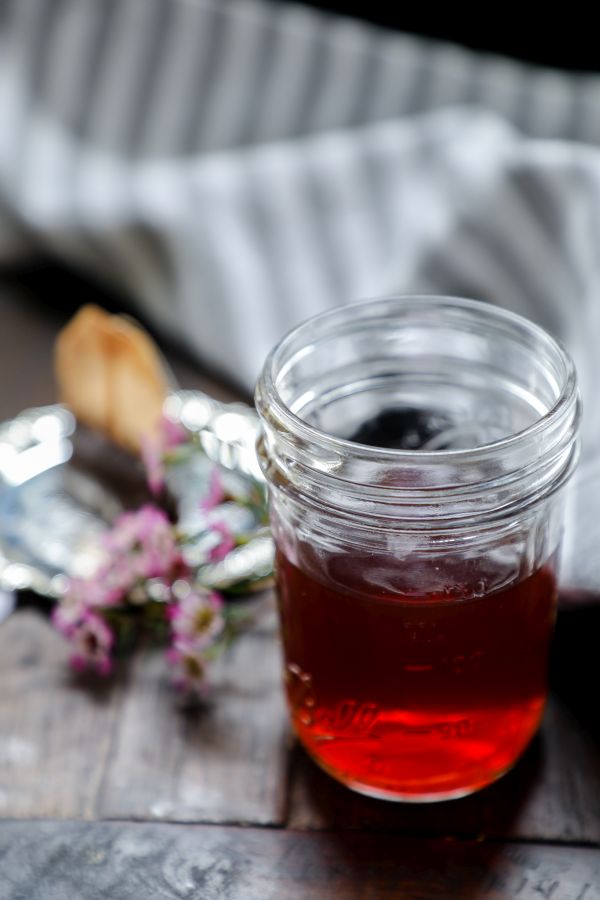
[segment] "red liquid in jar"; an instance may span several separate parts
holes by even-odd
[[[462,598],[431,592],[419,597],[373,585],[368,573],[376,567],[380,584],[382,567],[391,564],[375,557],[331,556],[317,578],[296,567],[279,551],[277,555],[277,578],[285,661],[286,692],[295,730],[312,757],[330,774],[356,789],[372,795],[409,800],[441,799],[466,794],[495,780],[515,762],[539,726],[545,699],[548,650],[555,616],[556,584],[552,561],[524,579],[501,589],[469,599],[463,571]]]

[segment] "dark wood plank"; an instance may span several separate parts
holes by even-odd
[[[491,787],[469,798],[428,806],[384,803],[357,795],[336,784],[298,749],[293,772],[291,800],[290,825],[296,828],[329,829],[340,828],[394,830],[410,833],[555,840],[600,844],[600,747],[560,702],[554,700],[550,704],[541,733],[512,772]]]
[[[64,641],[39,614],[28,611],[15,614],[0,627],[0,795],[0,815],[7,817],[94,817],[98,795],[110,749],[114,724],[120,708],[122,682],[99,684],[90,683],[83,689],[68,671]]]
[[[490,836],[585,842],[600,844],[600,746],[592,736],[584,730],[562,701],[555,698],[549,705],[540,739],[534,744],[528,756],[504,782],[499,782],[480,797],[483,821],[481,833]]]
[[[257,631],[245,635],[234,645],[215,671],[212,698],[209,708],[186,713],[177,707],[173,692],[166,682],[163,657],[155,652],[144,653],[135,662],[115,732],[114,749],[105,777],[99,811],[103,817],[272,824],[282,824],[285,817],[288,735],[281,690],[279,652],[273,631]]]
[[[182,900],[345,900],[383,900],[388,897],[424,900],[600,900],[600,851],[548,846],[485,845],[477,842],[417,841],[386,834],[328,833],[316,834],[269,829],[118,823],[4,823],[0,824],[0,868],[3,900],[63,900],[67,897],[114,898],[121,900]]]
[[[64,643],[42,616],[26,611],[14,614],[0,629],[0,815],[7,817],[91,818],[95,816],[279,824],[284,819],[287,760],[287,731],[279,682],[278,649],[272,632],[261,630],[243,636],[216,672],[213,704],[204,710],[184,711],[170,685],[161,653],[142,653],[118,679],[102,684],[93,679],[82,682],[69,674]]]

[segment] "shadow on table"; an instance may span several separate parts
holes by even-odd
[[[542,737],[537,737],[515,769],[493,786],[475,795],[457,800],[432,804],[389,803],[358,795],[340,785],[320,770],[298,745],[295,750],[291,824],[296,827],[327,830],[324,856],[330,855],[342,869],[352,873],[359,882],[380,886],[382,897],[395,884],[400,896],[419,898],[450,897],[472,900],[506,885],[504,880],[513,878],[510,858],[511,848],[497,840],[485,841],[484,824],[493,822],[495,835],[502,833],[509,835],[535,792],[540,772],[543,768],[544,744]],[[433,840],[410,840],[416,836]],[[498,896],[513,896],[501,892]]]
[[[587,595],[583,604],[564,607],[558,616],[551,660],[550,680],[552,691],[569,711],[583,731],[600,747],[600,717],[598,699],[598,685],[600,681],[600,596]]]
[[[600,827],[590,805],[589,797],[600,790],[600,717],[597,713],[596,689],[600,667],[599,655],[596,648],[600,626],[600,606],[561,610],[551,660],[552,695],[542,728],[513,770],[490,787],[463,799],[426,805],[382,802],[355,794],[321,772],[299,747],[294,750],[290,824],[303,828],[389,831],[440,837],[469,838],[571,840],[592,841]]]
[[[542,729],[513,770],[492,786],[472,796],[454,801],[428,805],[388,804],[355,794],[326,776],[297,745],[293,759],[290,823],[294,827],[327,830],[324,852],[354,878],[380,886],[382,895],[395,883],[403,895],[418,898],[454,896],[472,900],[489,891],[496,896],[513,896],[527,883],[539,883],[539,891],[558,880],[555,868],[547,879],[538,856],[528,857],[532,845],[513,843],[520,840],[596,843],[600,840],[600,828],[596,799],[600,791],[600,724],[596,693],[600,663],[597,645],[600,628],[600,605],[562,609],[559,616],[551,660],[552,695]],[[435,839],[426,841],[410,841],[411,835]]]
[[[484,897],[508,900],[520,894],[524,886],[531,886],[537,895],[548,896],[548,887],[561,886],[556,877],[557,868],[568,869],[563,858],[548,865],[534,849],[474,841],[423,840],[386,833],[370,833],[351,831],[323,832],[308,850],[303,846],[301,875],[327,884],[327,892],[314,896],[347,897],[407,898],[419,900],[480,900]]]
[[[354,793],[323,773],[299,746],[295,748],[293,762],[293,785],[291,825],[304,828],[393,831],[423,836],[481,839],[486,836],[486,826],[493,820],[495,834],[502,832],[510,833],[513,824],[518,818],[539,781],[540,773],[543,769],[544,740],[538,735],[515,768],[497,783],[479,793],[457,800],[428,804],[393,803],[374,799]]]

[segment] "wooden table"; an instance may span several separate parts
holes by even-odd
[[[600,606],[560,614],[552,664],[553,693],[542,731],[515,770],[491,788],[464,800],[428,806],[389,804],[356,796],[320,772],[290,738],[283,704],[275,614],[270,614],[235,646],[218,679],[213,706],[196,715],[179,709],[167,682],[160,654],[144,650],[111,683],[80,683],[69,674],[64,643],[36,608],[19,609],[0,630],[0,900],[57,900],[65,898],[233,898],[237,900],[359,898],[411,898],[598,900],[600,895],[600,721],[598,642]],[[53,338],[64,318],[10,286],[0,286],[0,419],[28,406],[52,402],[51,355]],[[232,394],[171,353],[180,381],[228,398]]]

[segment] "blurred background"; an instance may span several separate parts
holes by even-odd
[[[535,16],[516,16],[504,8],[471,10],[467,16],[458,6],[441,6],[433,11],[427,7],[362,0],[304,0],[305,5],[344,15],[348,15],[386,27],[419,35],[457,43],[473,49],[506,55],[528,62],[580,71],[597,71],[600,65],[597,46],[593,31],[591,17],[584,14],[566,16],[561,8],[545,11],[542,25]]]
[[[577,360],[586,398],[600,378],[597,359],[600,210],[600,87],[593,27],[582,18],[544,15],[544,27],[522,15],[517,23],[501,12],[470,16],[337,0],[297,4],[265,0],[0,0],[0,270],[3,284],[19,288],[19,302],[70,310],[86,300],[133,312],[162,339],[248,396],[266,353],[287,329],[313,313],[364,297],[403,292],[460,294],[499,304],[535,319],[566,342]],[[595,444],[600,426],[588,415],[584,446]],[[4,290],[0,303],[15,303]]]

